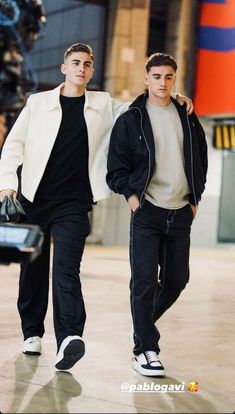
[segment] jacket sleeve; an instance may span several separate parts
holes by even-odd
[[[23,163],[24,153],[24,147],[27,134],[27,130],[29,119],[29,111],[30,113],[29,104],[30,98],[29,98],[25,107],[21,112],[7,137],[4,144],[1,155],[0,166],[0,191],[7,189],[12,189],[17,191],[18,187],[18,183],[17,170],[18,166]]]
[[[205,183],[206,182],[206,178],[208,167],[208,156],[207,143],[205,134],[204,130],[197,117],[195,113],[192,114],[192,119],[195,125],[197,133],[198,140],[198,144],[201,162],[202,167],[205,179]]]
[[[131,150],[128,132],[126,123],[122,115],[117,120],[112,130],[109,149],[108,155],[108,159],[107,168],[108,172],[106,178],[107,183],[111,190],[117,193],[123,194],[127,200],[134,193],[133,189],[128,185],[129,178],[132,173],[133,169],[133,158],[131,155]]]

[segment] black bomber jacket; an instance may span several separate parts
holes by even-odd
[[[106,181],[111,190],[117,193],[123,194],[127,200],[133,194],[137,194],[141,203],[143,199],[146,189],[157,167],[155,160],[155,147],[153,134],[150,121],[146,107],[146,101],[148,97],[148,92],[139,96],[131,105],[128,110],[117,119],[112,131],[108,156],[108,160]],[[171,98],[177,109],[182,125],[184,137],[183,144],[185,163],[185,172],[188,182],[190,190],[189,199],[190,204],[197,205],[200,200],[205,187],[208,162],[207,157],[207,145],[204,131],[195,113],[188,116],[185,105],[181,106],[175,99]]]

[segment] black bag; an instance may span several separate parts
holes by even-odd
[[[18,200],[14,200],[12,195],[10,196],[5,196],[1,205],[0,212],[0,222],[17,222],[21,221],[22,217],[26,214],[23,208],[19,202]]]

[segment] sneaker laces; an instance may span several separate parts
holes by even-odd
[[[160,366],[161,364],[160,359],[159,361],[158,356],[156,352],[152,351],[148,351],[144,352],[144,354],[148,363],[153,366]]]

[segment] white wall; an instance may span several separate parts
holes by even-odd
[[[222,152],[213,148],[212,145],[212,123],[210,122],[200,120],[203,126],[206,134],[208,147],[208,170],[206,188],[203,194],[202,199],[199,205],[199,209],[195,220],[192,227],[192,233],[191,242],[192,246],[197,246],[214,247],[217,243],[218,220],[219,214],[219,205],[222,171]]]

